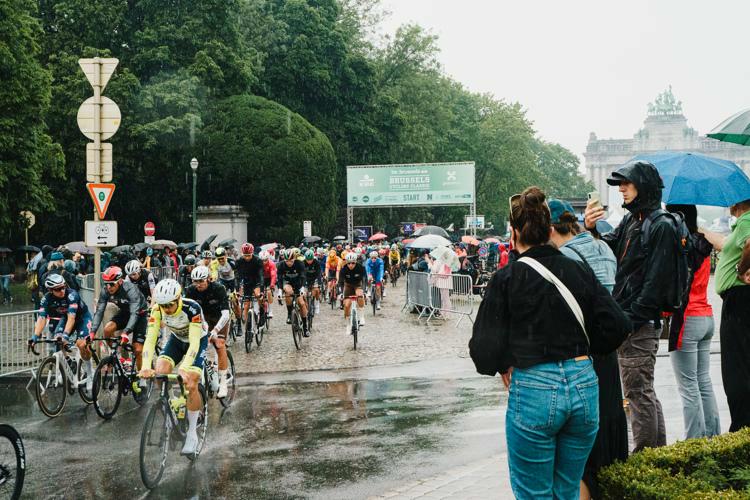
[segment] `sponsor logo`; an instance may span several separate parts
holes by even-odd
[[[377,195],[373,200],[374,203],[376,203],[382,200],[383,198],[383,196],[381,195]]]
[[[418,194],[404,194],[403,197],[403,201],[417,201],[420,199],[420,195]]]
[[[369,196],[363,196],[362,199],[363,202],[365,203],[369,202]]]
[[[375,183],[375,179],[370,177],[367,173],[359,180],[359,187],[374,187]]]
[[[353,202],[357,202],[358,201],[358,197],[357,196],[353,196],[352,199]]]
[[[449,182],[452,181],[456,181],[457,179],[456,175],[456,171],[447,171],[446,175],[447,179],[445,179]]]

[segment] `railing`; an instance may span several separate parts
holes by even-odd
[[[472,281],[471,276],[459,274],[442,275],[413,271],[407,271],[406,303],[404,309],[415,307],[419,310],[419,320],[426,316],[426,323],[438,315],[446,320],[450,316],[459,316],[456,326],[466,317],[473,322],[471,316],[474,310],[474,305],[480,298],[473,293]]]
[[[26,311],[0,314],[0,377],[31,371],[36,368],[41,359],[27,351],[27,341],[32,335],[37,315],[35,311]]]

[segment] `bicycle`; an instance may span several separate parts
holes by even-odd
[[[102,359],[94,374],[94,409],[101,418],[108,420],[112,418],[119,407],[122,397],[132,393],[135,402],[141,406],[147,403],[153,389],[153,380],[146,380],[146,387],[140,387],[132,344],[122,344],[119,338],[111,337],[109,338],[93,338],[92,342],[97,341],[105,343],[110,348],[110,355]],[[131,359],[125,359],[120,356],[120,349],[130,353]],[[161,352],[157,342],[156,349],[156,357]]]
[[[212,343],[213,349],[213,356],[207,355],[203,368],[203,378],[206,384],[205,389],[209,399],[215,398],[219,388],[218,359],[218,353],[215,347]],[[217,398],[224,408],[228,408],[234,399],[236,390],[235,375],[235,366],[231,352],[227,349],[226,351],[228,359],[228,368],[227,379],[228,389],[227,396],[223,398]]]
[[[51,418],[58,416],[64,408],[68,394],[73,395],[77,388],[80,397],[85,404],[92,404],[94,395],[87,392],[86,387],[87,379],[83,370],[83,364],[78,347],[64,343],[60,338],[51,340],[40,340],[33,342],[29,341],[28,350],[36,356],[40,355],[35,348],[37,343],[56,344],[57,351],[43,360],[37,371],[35,390],[36,398],[40,408],[44,414]],[[98,361],[96,354],[92,352],[92,360],[95,365]],[[71,356],[65,354],[70,352]],[[96,389],[92,389],[92,394]]]
[[[226,346],[229,347],[235,343],[237,338],[237,332],[241,332],[242,325],[241,316],[239,319],[235,314],[235,307],[239,307],[240,312],[242,306],[238,299],[236,291],[233,290],[229,295],[229,301],[230,323],[229,332],[226,341]]]
[[[0,424],[0,497],[15,500],[19,499],[22,491],[24,481],[26,464],[25,449],[20,435],[12,426],[4,424]]]
[[[294,343],[297,350],[301,350],[302,346],[303,330],[302,320],[300,308],[299,304],[297,300],[298,295],[294,293],[293,299],[292,320],[291,324],[292,328],[292,334]]]
[[[246,324],[245,338],[244,340],[246,353],[251,353],[253,340],[255,340],[257,346],[260,347],[266,327],[259,327],[260,321],[259,314],[255,313],[255,304],[257,304],[257,299],[254,297],[250,299],[245,299],[251,301],[248,310],[248,318]],[[267,314],[265,310],[261,314]]]
[[[151,407],[147,415],[141,435],[139,457],[140,472],[142,481],[148,489],[152,489],[158,485],[165,469],[169,450],[173,451],[186,440],[188,425],[186,414],[187,394],[180,374],[157,374],[154,378],[161,383],[159,399]],[[199,383],[198,388],[202,403],[197,425],[199,443],[195,454],[187,457],[190,461],[195,461],[200,453],[205,443],[208,423],[208,406],[205,388]],[[173,397],[169,382],[177,380],[180,390],[180,396]]]
[[[357,296],[356,295],[348,297],[351,302],[350,309],[351,334],[353,338],[353,342],[354,350],[357,350],[358,340],[358,332],[360,327],[358,317]]]
[[[331,278],[328,282],[327,290],[328,296],[328,300],[330,304],[332,310],[334,310],[337,299],[338,293],[338,284],[336,278]]]
[[[393,265],[391,266],[390,277],[391,284],[394,288],[400,276],[400,270],[399,265]]]
[[[308,329],[311,333],[313,326],[313,320],[315,316],[314,307],[314,302],[319,299],[314,298],[312,294],[312,288],[307,286],[306,295],[306,301],[308,305],[308,310],[307,319]]]
[[[370,295],[371,299],[371,303],[373,311],[373,316],[375,316],[376,312],[381,300],[378,290],[382,286],[382,282],[380,283],[375,283],[374,280],[371,284]]]

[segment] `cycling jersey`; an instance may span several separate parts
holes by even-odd
[[[169,315],[163,312],[162,307],[158,305],[152,306],[148,322],[148,328],[143,350],[143,367],[150,367],[156,343],[162,324],[171,334],[168,342],[161,357],[170,361],[173,365],[180,361],[177,357],[181,357],[180,369],[201,372],[205,350],[203,338],[207,336],[207,331],[204,327],[204,319],[201,306],[195,301],[187,298],[181,300],[174,314]],[[183,351],[185,346],[175,343],[188,344],[187,352]]]
[[[151,297],[151,292],[156,285],[155,280],[152,273],[146,269],[142,269],[139,273],[139,277],[136,281],[132,280],[130,276],[129,276],[124,280],[135,284],[143,295],[148,299],[152,298]]]
[[[305,270],[305,280],[308,286],[311,286],[316,283],[319,284],[321,283],[321,267],[319,262],[315,258],[309,263],[304,260]]]
[[[378,258],[374,259],[368,258],[365,267],[368,277],[372,277],[374,282],[378,283],[382,282],[384,274],[384,263],[382,259]]]
[[[229,319],[229,303],[226,288],[222,285],[215,282],[209,282],[207,287],[203,292],[199,291],[196,285],[190,285],[186,291],[186,297],[199,303],[202,308],[204,316],[210,328],[222,329]]]
[[[358,287],[361,287],[366,274],[364,267],[358,263],[352,268],[347,265],[344,266],[340,273],[340,278],[345,284],[354,285]]]
[[[263,264],[264,283],[265,283],[272,288],[276,286],[277,276],[277,270],[276,263],[270,259],[267,259]]]
[[[46,293],[41,300],[40,307],[38,311],[39,317],[44,318],[49,318],[50,326],[50,331],[56,335],[65,333],[64,331],[67,321],[67,316],[72,314],[76,316],[73,331],[67,333],[72,333],[76,332],[85,335],[90,334],[91,318],[88,308],[81,298],[77,291],[70,289],[66,289],[65,295],[59,298],[54,296],[51,292]]]
[[[247,294],[251,292],[254,288],[263,287],[264,281],[263,262],[256,256],[254,254],[250,260],[245,260],[244,257],[239,259],[235,265],[235,272],[238,278],[240,284],[244,289],[244,293]]]
[[[222,282],[230,281],[234,281],[235,277],[235,271],[236,264],[234,260],[227,258],[223,265],[218,260],[215,260],[218,277]]]
[[[326,270],[331,271],[337,271],[342,260],[338,257],[332,257],[334,258],[329,257],[327,260],[326,265]]]
[[[284,284],[290,284],[295,291],[297,291],[303,286],[303,282],[305,278],[306,270],[304,263],[298,260],[294,260],[292,266],[287,266],[286,261],[282,261],[278,264],[277,275],[279,281]]]
[[[131,332],[135,331],[135,328],[139,318],[145,318],[148,306],[145,298],[136,285],[128,281],[123,281],[115,294],[110,294],[105,286],[102,291],[98,300],[92,326],[92,331],[97,331],[102,321],[106,307],[108,303],[114,304],[119,310],[116,316],[124,319],[127,314],[127,322],[121,329]],[[114,320],[120,327],[119,322]]]
[[[391,265],[398,265],[400,262],[400,252],[396,251],[391,251],[389,254],[389,260]]]

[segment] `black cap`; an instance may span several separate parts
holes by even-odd
[[[618,186],[624,181],[630,181],[625,176],[618,172],[612,172],[608,178],[606,180],[607,184],[611,186]]]

